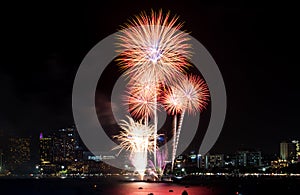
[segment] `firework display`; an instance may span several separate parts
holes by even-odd
[[[114,136],[121,143],[118,147],[120,151],[125,150],[130,151],[130,158],[133,165],[140,175],[143,176],[149,161],[156,172],[164,172],[167,151],[163,151],[162,147],[158,149],[157,144],[158,106],[158,102],[162,104],[165,110],[168,114],[173,116],[172,131],[173,138],[171,163],[173,169],[176,152],[185,112],[191,113],[200,112],[207,106],[209,98],[209,92],[206,83],[198,76],[189,75],[185,74],[190,66],[189,62],[191,55],[191,47],[187,33],[181,30],[183,23],[178,22],[178,16],[171,17],[169,12],[164,15],[162,11],[156,12],[153,11],[148,15],[144,12],[128,21],[122,28],[117,38],[117,46],[120,52],[117,62],[125,77],[129,80],[126,93],[124,97],[124,102],[133,118],[128,117],[128,122],[123,120],[120,125],[122,130],[119,135]],[[153,161],[147,158],[148,153],[153,155]],[[150,119],[153,119],[153,124],[149,124]],[[179,115],[179,123],[176,122]]]

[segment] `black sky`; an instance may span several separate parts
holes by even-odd
[[[206,47],[216,61],[223,76],[227,92],[228,106],[226,119],[223,130],[213,150],[217,152],[232,152],[242,145],[246,147],[260,148],[265,152],[278,152],[279,142],[284,139],[295,138],[300,139],[298,120],[299,101],[300,97],[298,69],[299,63],[299,14],[294,5],[246,4],[239,3],[225,4],[194,3],[187,1],[167,1],[163,3],[132,1],[117,2],[105,5],[99,1],[83,1],[76,3],[64,3],[52,1],[40,1],[39,3],[17,2],[1,6],[1,39],[0,84],[1,93],[0,98],[0,129],[4,130],[6,134],[31,135],[37,136],[40,131],[61,128],[72,124],[73,120],[71,104],[72,87],[76,72],[83,58],[92,47],[105,37],[115,32],[130,17],[144,10],[157,9],[169,10],[174,14],[178,14],[185,23],[185,28]]]

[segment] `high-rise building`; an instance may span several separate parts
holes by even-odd
[[[51,137],[44,137],[42,132],[41,131],[39,139],[40,153],[40,163],[43,164],[49,164],[53,162],[53,141]]]
[[[15,170],[22,171],[26,171],[26,168],[31,158],[30,150],[30,146],[31,138],[26,138],[14,137],[9,139],[8,148],[5,155],[5,168],[11,171],[17,171]]]
[[[68,127],[70,128],[65,128],[45,133],[47,134],[40,133],[39,139],[40,153],[40,164],[39,168],[41,172],[50,174],[51,173],[55,173],[61,169],[61,167],[67,167],[82,160],[83,157],[82,154],[83,147],[80,146],[79,141],[79,137],[75,128],[76,127]]]
[[[288,160],[289,152],[288,150],[289,146],[288,148],[289,143],[288,143],[284,141],[285,142],[281,142],[280,145],[280,156],[281,160]]]
[[[299,141],[295,140],[294,140],[290,142],[284,141],[280,143],[280,158],[281,160],[285,160],[290,162],[291,161],[298,161],[298,155],[300,154],[299,149]],[[298,152],[297,149],[297,145],[298,147]]]
[[[259,151],[250,151],[246,150],[244,151],[238,151],[236,157],[236,165],[239,166],[251,166],[256,167],[261,166],[261,159],[262,161],[261,152]]]
[[[223,167],[225,163],[224,158],[224,154],[211,154],[207,153],[207,154],[203,156],[201,163],[201,167],[207,169],[217,167]]]
[[[210,167],[223,167],[225,162],[224,159],[224,154],[213,154],[215,155],[210,155],[209,158]]]
[[[0,173],[3,172],[4,168],[4,167],[3,164],[4,166],[3,159],[3,151],[4,150],[0,149]]]
[[[75,132],[74,128],[68,128],[64,129],[61,129],[57,131],[54,132],[52,137],[53,141],[53,162],[56,163],[67,163],[75,161],[76,157],[75,156],[75,150],[77,141],[75,135],[76,132]]]
[[[5,140],[4,137],[4,130],[2,129],[0,129],[0,173],[4,171],[4,151],[3,151],[5,143],[4,145]]]
[[[293,140],[292,143],[294,144],[295,148],[295,160],[296,162],[300,162],[300,144],[299,140]]]

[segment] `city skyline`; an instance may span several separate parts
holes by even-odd
[[[298,129],[299,88],[297,84],[296,69],[298,62],[295,47],[298,40],[297,31],[293,25],[296,21],[295,13],[286,11],[281,15],[277,15],[278,6],[271,10],[266,6],[247,8],[241,4],[233,5],[221,5],[213,6],[204,4],[200,7],[192,4],[187,6],[161,4],[139,3],[139,7],[132,10],[124,10],[121,4],[115,7],[110,5],[104,10],[99,11],[100,3],[90,2],[83,6],[82,11],[80,5],[75,5],[76,11],[70,10],[63,6],[51,5],[42,13],[29,7],[33,14],[39,14],[42,23],[28,15],[22,16],[26,12],[22,9],[14,11],[15,15],[4,23],[6,39],[3,44],[4,51],[0,74],[2,93],[1,97],[0,130],[5,131],[5,135],[34,136],[44,130],[53,130],[73,124],[71,105],[72,84],[78,67],[86,54],[98,41],[119,29],[119,24],[126,22],[125,18],[144,10],[149,11],[150,7],[166,9],[181,16],[186,23],[184,27],[206,47],[216,61],[224,78],[228,101],[228,109],[222,133],[212,151],[229,152],[240,146],[259,148],[268,153],[276,153],[279,149],[278,142],[287,139],[299,139],[300,135]],[[106,94],[100,94],[100,98],[104,105],[107,99]],[[18,33],[19,27],[23,28],[21,37]],[[57,10],[55,16],[51,15],[52,9]],[[117,77],[109,74],[105,77]],[[112,20],[106,21],[106,17]]]
[[[75,127],[73,126],[49,132],[42,132],[34,138],[30,137],[10,137],[5,147],[0,150],[1,164],[1,172],[9,171],[15,174],[36,173],[37,169],[46,174],[57,173],[62,170],[68,170],[68,174],[75,173],[83,173],[91,171],[91,173],[108,173],[113,170],[118,172],[122,170],[113,168],[113,164],[107,163],[108,161],[103,161],[103,159],[109,160],[112,162],[115,160],[119,161],[120,157],[117,155],[118,151],[102,151],[98,154],[91,153],[81,140]],[[295,165],[300,161],[300,157],[299,140],[283,141],[277,144],[280,148],[276,155],[265,154],[264,151],[253,148],[241,148],[229,153],[208,153],[204,155],[198,154],[196,150],[189,150],[177,156],[175,162],[176,169],[180,168],[184,168],[193,170],[193,167],[201,168],[205,170],[213,170],[217,168],[225,172],[233,168],[238,169],[244,167],[251,167],[264,172],[268,169],[279,169]],[[128,158],[123,162],[128,165],[125,171],[132,171],[133,168]],[[168,154],[165,159],[167,170],[170,170],[170,154]],[[31,140],[38,139],[38,142],[35,146]],[[38,158],[32,157],[35,152]],[[166,142],[160,139],[161,144]],[[39,149],[36,151],[32,149],[37,148]],[[89,169],[85,165],[91,166]],[[151,166],[151,162],[148,166]]]
[[[30,145],[31,154],[38,155],[38,158],[42,157],[39,150],[41,147],[41,140],[54,142],[58,144],[63,144],[62,137],[69,137],[75,145],[80,146],[80,150],[91,152],[85,144],[80,137],[75,125],[74,124],[70,126],[66,126],[62,128],[55,129],[42,131],[35,135],[25,136],[18,136],[14,135],[6,136],[4,141],[3,141],[0,149],[9,149],[8,143],[12,141],[17,142],[17,140],[26,140],[28,143],[28,148]],[[242,146],[242,145],[237,147],[233,150],[228,152],[216,151],[209,151],[208,154],[218,154],[231,155],[236,153],[240,151],[259,151],[268,156],[272,155],[275,158],[279,158],[287,161],[290,155],[295,155],[295,151],[291,154],[287,151],[290,151],[290,148],[295,146],[294,151],[297,147],[299,148],[300,139],[295,137],[288,139],[283,139],[277,143],[276,151],[274,153],[270,153],[266,152],[263,148],[252,147]],[[164,143],[160,143],[159,146],[160,147],[167,143],[170,138],[168,137],[169,132],[165,130],[160,135],[157,139],[159,143],[160,142],[163,140]],[[197,148],[188,147],[182,154],[187,154],[190,152],[197,153]],[[163,139],[159,139],[162,135]],[[114,135],[109,135],[112,137]],[[73,150],[74,148],[70,149]],[[115,152],[118,153],[118,151]]]

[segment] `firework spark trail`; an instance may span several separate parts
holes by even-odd
[[[184,105],[182,100],[181,99],[181,95],[180,91],[176,88],[175,87],[171,87],[171,88],[167,90],[163,97],[161,98],[162,104],[163,104],[165,109],[168,114],[173,115],[172,128],[173,137],[172,148],[171,164],[172,171],[174,167],[174,163],[176,155],[176,149],[177,125],[177,114],[182,112],[184,108]]]
[[[138,171],[142,179],[147,165],[147,156],[148,152],[152,152],[154,151],[154,147],[153,140],[157,140],[154,136],[153,125],[149,126],[143,125],[142,121],[136,122],[130,117],[127,116],[129,122],[125,121],[126,120],[121,120],[120,126],[122,130],[119,135],[113,136],[121,143],[116,147],[112,149],[120,149],[119,154],[123,149],[129,151],[130,151],[130,158],[132,163],[136,170],[137,171]]]
[[[178,23],[178,17],[170,18],[170,13],[163,15],[162,11],[155,13],[153,10],[150,17],[144,12],[127,22],[121,31],[121,33],[118,37],[119,42],[117,44],[121,51],[120,58],[118,58],[119,64],[125,75],[136,80],[149,81],[155,84],[169,82],[180,76],[188,64],[187,62],[191,55],[189,50],[191,46],[187,43],[189,39],[186,32],[178,31],[182,27],[183,23]],[[155,101],[153,114],[154,120],[154,137],[157,133],[157,90],[154,90],[154,101]],[[154,161],[156,165],[156,140],[154,140]]]
[[[183,109],[181,112],[177,131],[175,149],[175,154],[176,152],[182,127],[182,125],[186,110],[189,114],[194,114],[197,112],[201,112],[205,109],[208,104],[209,98],[210,97],[208,87],[204,80],[199,77],[200,76],[192,75],[186,75],[186,76],[180,83],[179,81],[178,90],[180,91],[181,95],[181,100],[184,104]]]
[[[158,132],[157,126],[158,122],[157,113],[157,95],[155,92],[154,99],[155,104],[154,111],[154,134],[156,138],[157,135],[157,130]],[[157,163],[156,154],[157,141],[155,138],[154,143],[154,159],[155,167]]]
[[[173,172],[175,158],[176,154],[176,145],[177,131],[176,126],[177,128],[177,114],[173,116],[172,130],[173,134],[172,152],[171,161],[171,169]]]

